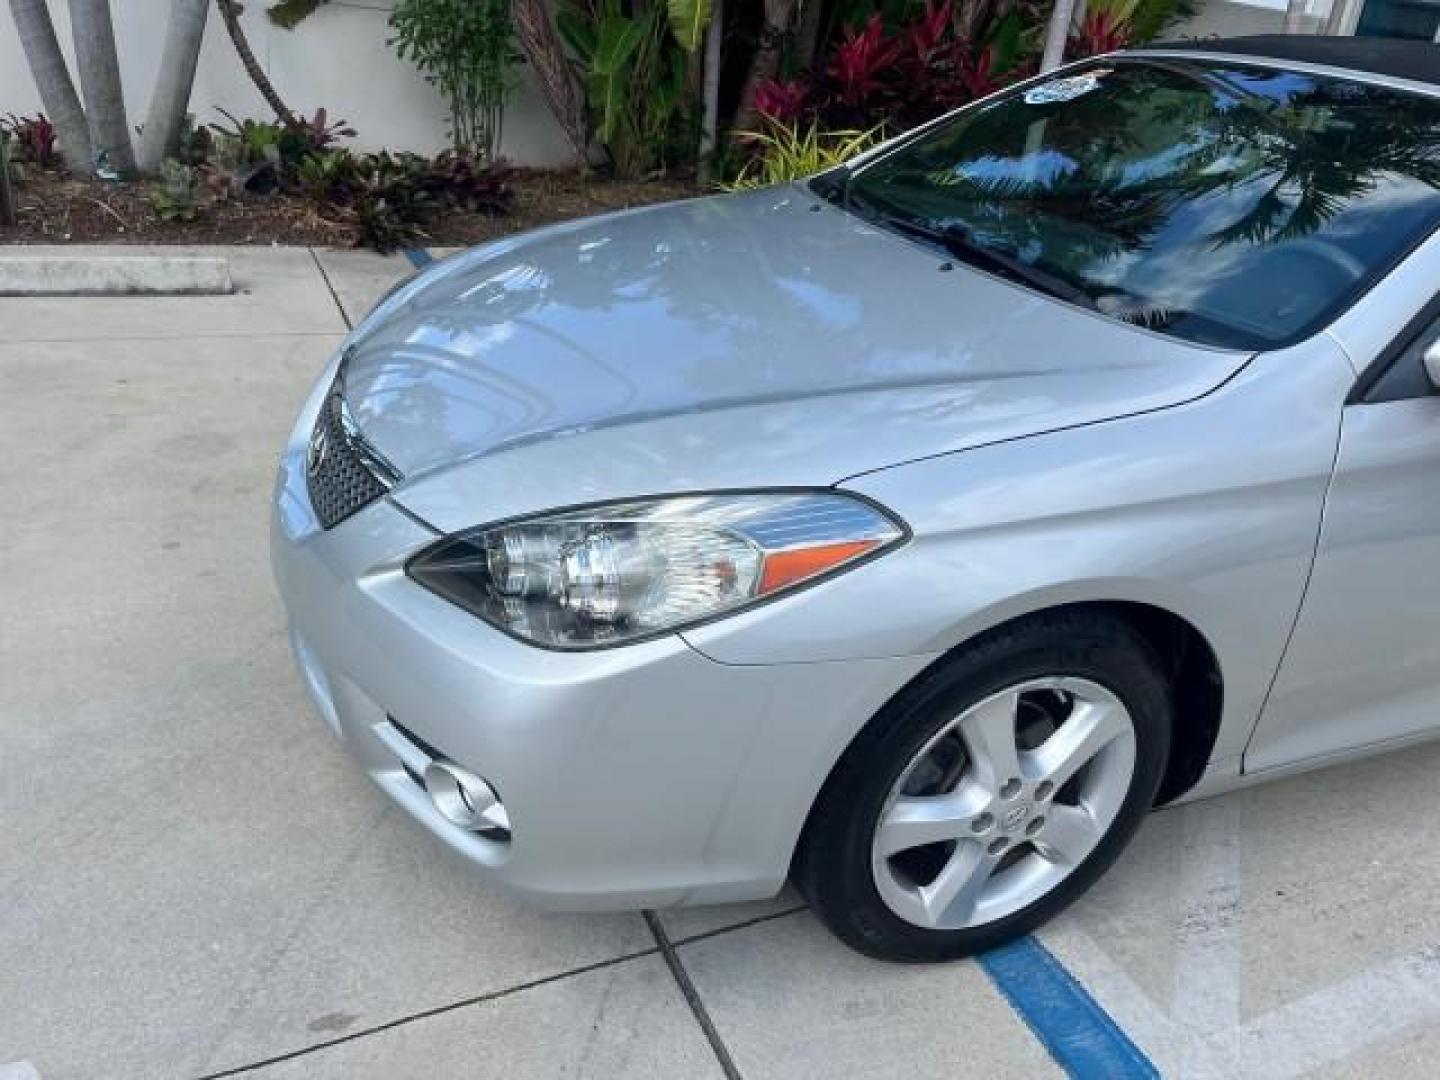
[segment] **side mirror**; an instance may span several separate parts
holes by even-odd
[[[1429,380],[1433,388],[1440,392],[1440,338],[1428,345],[1423,355],[1423,362]]]

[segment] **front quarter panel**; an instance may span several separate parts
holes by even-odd
[[[850,573],[751,612],[685,633],[688,641],[711,658],[736,665],[940,653],[1016,616],[1068,603],[1124,600],[1162,607],[1188,620],[1207,638],[1219,659],[1225,684],[1225,715],[1214,757],[1241,753],[1284,649],[1313,559],[1324,495],[1333,468],[1342,404],[1355,376],[1337,345],[1322,336],[1289,350],[1261,355],[1226,385],[1199,401],[1153,413],[987,446],[859,476],[844,484],[898,513],[914,531],[910,544]]]

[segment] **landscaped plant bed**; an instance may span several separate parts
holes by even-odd
[[[26,169],[24,183],[16,189],[18,225],[0,228],[0,243],[280,244],[354,247],[359,233],[355,222],[322,216],[312,201],[283,193],[236,196],[206,207],[193,221],[163,221],[152,207],[149,183],[108,183],[76,180],[61,172]],[[514,195],[509,213],[498,215],[447,210],[426,227],[425,244],[438,247],[467,246],[548,223],[624,208],[688,197],[699,193],[692,183],[675,180],[622,181],[574,172],[514,170],[505,181]]]

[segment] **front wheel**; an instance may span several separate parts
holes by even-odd
[[[1034,616],[981,638],[931,669],[876,716],[844,754],[816,801],[797,861],[796,880],[819,916],[847,943],[868,955],[897,960],[949,960],[996,947],[1038,926],[1077,898],[1118,857],[1154,800],[1169,752],[1172,709],[1168,684],[1155,652],[1124,622],[1102,613],[1074,612]]]

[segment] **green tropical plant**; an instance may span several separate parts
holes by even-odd
[[[518,60],[508,0],[399,0],[389,19],[397,54],[414,64],[444,96],[449,107],[451,136],[455,149],[477,153],[490,162],[497,157],[502,139],[504,106],[518,84],[513,69]]]
[[[230,121],[229,126],[210,124],[209,152],[204,165],[208,186],[225,197],[238,194],[244,190],[260,192],[272,191],[281,185],[284,160],[282,149],[282,138],[286,129],[279,122],[248,119],[239,120],[223,110],[217,110]]]
[[[607,143],[615,142],[622,124],[627,122],[627,106],[629,83],[634,65],[634,58],[645,35],[645,26],[640,22],[617,14],[606,18],[597,26],[592,50],[589,57],[590,65],[589,87],[596,112],[600,137]]]
[[[243,156],[251,160],[270,158],[279,159],[281,143],[285,129],[280,122],[259,120],[249,118],[239,119],[225,109],[217,108],[218,112],[228,121],[228,125],[213,123],[208,126],[217,135],[234,140]]]
[[[712,0],[667,0],[666,8],[669,24],[676,41],[687,54],[695,55],[704,43],[706,32],[712,19],[713,7]]]
[[[833,167],[873,145],[880,139],[880,127],[867,130],[823,131],[814,123],[802,130],[798,125],[771,125],[769,130],[752,136],[759,149],[734,180],[721,186],[726,190],[741,191],[807,178]]]
[[[430,163],[418,154],[381,152],[358,159],[351,189],[347,194],[348,210],[354,217],[358,231],[358,243],[383,253],[419,244],[425,240],[424,222],[435,208],[435,201],[424,181]]]
[[[1133,45],[1149,43],[1168,31],[1178,22],[1195,14],[1199,8],[1196,0],[1139,0],[1130,18],[1129,43]]]
[[[473,155],[447,150],[438,155],[430,162],[421,183],[447,207],[497,216],[509,212],[511,193],[507,185],[508,170],[487,163]]]
[[[355,186],[360,172],[358,161],[349,151],[342,149],[331,149],[307,155],[299,164],[296,171],[295,188],[296,192],[316,205],[323,207],[334,203]]]
[[[356,135],[344,120],[331,122],[325,109],[317,109],[313,117],[296,119],[286,122],[237,118],[226,110],[216,108],[229,124],[209,124],[207,131],[206,165],[214,182],[233,193],[246,190],[263,192],[292,186],[302,164],[311,156],[328,152],[338,139]]]
[[[652,171],[662,171],[677,160],[692,160],[699,131],[689,89],[692,57],[673,29],[670,7],[656,0],[570,0],[557,14],[558,31],[578,60],[594,132],[609,154],[616,174],[630,179]],[[692,28],[699,15],[692,15]]]
[[[471,155],[447,150],[432,160],[415,154],[382,152],[357,156],[342,148],[311,153],[298,165],[291,189],[306,198],[323,218],[354,225],[358,244],[386,252],[423,242],[427,226],[442,212],[459,210],[498,216],[508,212],[511,199],[507,171]]]
[[[329,0],[280,0],[268,7],[266,12],[270,22],[287,30],[293,29],[302,21],[308,17]]]
[[[195,220],[200,210],[202,199],[202,185],[196,169],[174,159],[165,159],[159,164],[156,182],[151,184],[148,194],[151,207],[160,219],[167,222],[189,222]]]

